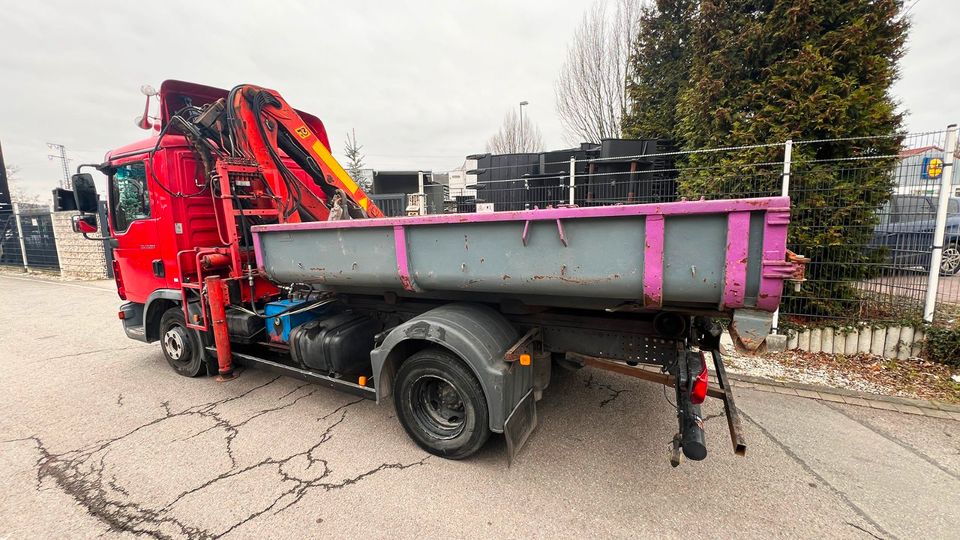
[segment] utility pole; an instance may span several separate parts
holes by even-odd
[[[523,113],[523,107],[529,104],[529,102],[525,100],[519,103],[519,119],[518,142],[518,147],[517,152],[525,152],[524,143],[524,136]]]
[[[64,145],[53,143],[47,143],[48,148],[58,153],[56,154],[48,154],[48,159],[51,160],[57,159],[61,161],[63,172],[63,180],[60,186],[65,189],[71,189],[70,183],[69,164],[71,160],[66,157],[66,150]]]

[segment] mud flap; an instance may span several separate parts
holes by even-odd
[[[503,431],[506,441],[507,448],[508,466],[512,464],[515,457],[536,427],[537,422],[536,402],[532,388],[519,402],[505,421]]]

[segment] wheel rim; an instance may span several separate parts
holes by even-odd
[[[186,363],[189,359],[189,354],[186,335],[183,328],[179,326],[173,326],[166,331],[163,337],[163,348],[169,358],[178,363]]]
[[[417,379],[412,386],[412,409],[417,422],[421,428],[440,439],[451,439],[459,435],[465,427],[465,409],[463,396],[449,380],[436,375],[424,375]]]
[[[941,270],[942,273],[947,273],[951,274],[956,273],[959,268],[960,270],[960,250],[956,247],[951,247],[944,250],[942,255]]]

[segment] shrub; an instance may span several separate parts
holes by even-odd
[[[928,326],[925,330],[925,336],[923,348],[923,353],[926,359],[956,367],[960,367],[960,327]]]

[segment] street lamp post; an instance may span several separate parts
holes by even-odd
[[[522,152],[524,149],[524,136],[523,113],[523,107],[529,104],[529,101],[521,101],[519,104],[519,114],[520,112],[519,120],[518,137],[519,145],[518,152]]]

